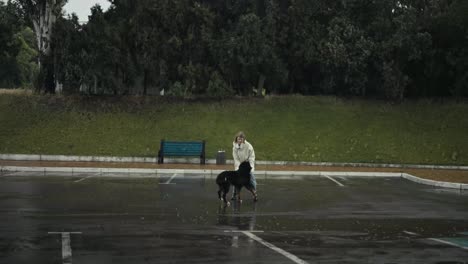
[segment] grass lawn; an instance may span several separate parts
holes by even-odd
[[[187,101],[150,97],[107,98],[101,97],[76,97],[0,94],[0,153],[33,154],[92,155],[129,156],[155,156],[159,147],[160,139],[177,140],[207,140],[207,158],[213,158],[218,150],[225,150],[230,159],[234,134],[240,130],[245,132],[248,140],[254,145],[258,160],[393,163],[441,164],[468,165],[468,103],[452,102],[437,103],[426,101],[410,102],[394,105],[382,101],[351,99],[341,99],[333,97],[309,97],[297,96],[219,100]]]

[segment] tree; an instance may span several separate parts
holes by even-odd
[[[91,7],[91,15],[87,24],[83,26],[82,30],[83,46],[83,80],[80,86],[80,92],[87,94],[101,94],[109,91],[112,84],[111,79],[113,64],[118,50],[113,44],[111,40],[112,25],[108,22],[102,9],[99,5]]]
[[[16,35],[21,29],[20,16],[18,11],[13,4],[9,1],[6,5],[2,2],[0,2],[0,77],[0,85],[3,87],[13,87],[18,86],[20,82],[19,77],[19,71],[15,59],[20,50],[20,43],[14,40]]]
[[[326,77],[322,87],[325,93],[365,96],[366,94],[368,60],[373,51],[373,42],[366,36],[364,31],[352,24],[350,20],[344,17],[338,17],[331,20],[328,30],[328,35],[324,38],[320,44],[319,49],[322,66],[322,70]]]
[[[39,71],[40,69],[38,84],[38,89],[43,90],[49,93],[55,93],[55,85],[53,57],[51,59],[51,41],[53,33],[53,28],[58,16],[61,16],[62,8],[68,0],[15,0],[23,9],[25,13],[32,23],[36,37],[38,50],[40,54],[39,65]]]
[[[26,27],[20,32],[15,35],[15,41],[17,41],[20,46],[20,50],[16,57],[16,64],[18,65],[19,73],[19,82],[20,87],[25,88],[31,88],[39,71],[38,66],[36,60],[38,53],[34,46],[34,34],[31,28]]]
[[[137,61],[138,69],[142,75],[142,83],[143,89],[141,93],[146,96],[150,88],[157,85],[160,76],[159,63],[156,62],[160,59],[160,39],[162,39],[162,33],[157,22],[157,20],[152,18],[153,15],[158,15],[157,8],[158,3],[151,0],[142,0],[134,3],[136,6],[136,11],[132,15],[133,22],[132,25],[132,31],[134,35],[134,40],[131,44]]]
[[[9,83],[17,83],[29,76],[30,60],[36,56],[28,41],[30,33],[20,21],[26,17],[35,30],[41,67],[38,88],[42,91],[53,92],[54,84],[62,82],[66,91],[107,94],[154,94],[163,89],[169,94],[183,96],[207,95],[221,97],[233,94],[250,95],[255,88],[261,96],[264,86],[273,93],[323,94],[382,97],[393,100],[401,100],[410,96],[466,96],[468,92],[468,37],[467,0],[390,0],[386,1],[364,0],[233,0],[227,1],[205,0],[110,0],[112,6],[105,12],[98,6],[93,7],[87,24],[80,25],[75,17],[61,18],[60,13],[65,0],[14,0],[2,6],[0,25],[0,46],[4,52],[0,54],[0,78],[8,78]],[[22,7],[17,9],[13,3]]]
[[[278,75],[285,79],[285,70],[281,61],[277,54],[275,43],[275,29],[272,21],[268,18],[262,19],[257,15],[253,13],[249,13],[240,16],[232,31],[223,32],[221,39],[217,42],[219,55],[223,70],[231,81],[237,82],[237,90],[239,94],[251,94],[252,87],[256,87],[257,91],[261,91],[266,78],[274,75]]]
[[[63,92],[72,93],[78,92],[80,87],[83,82],[83,78],[86,67],[84,60],[84,44],[86,40],[83,36],[81,26],[78,21],[78,17],[74,14],[73,14],[67,18],[59,17],[54,27],[54,33],[51,40],[52,56],[54,59],[54,75],[57,83],[63,84]]]
[[[4,2],[0,2],[0,50],[3,52],[0,52],[0,87],[30,87],[32,84],[37,73],[37,65],[35,61],[37,54],[35,49],[33,33],[30,28],[25,26],[21,8],[15,3],[8,1],[5,6]]]
[[[424,5],[416,1],[409,1],[401,2],[397,1],[391,8],[391,12],[390,23],[391,27],[385,38],[381,40],[377,49],[380,62],[378,66],[381,74],[383,83],[381,91],[382,95],[388,99],[401,101],[404,97],[418,95],[418,94],[427,96],[423,82],[419,81],[423,79],[424,71],[424,58],[430,54],[431,50],[431,36],[427,29],[427,21],[425,17]]]
[[[281,28],[285,35],[282,39],[279,44],[283,52],[282,57],[287,66],[288,72],[288,84],[279,91],[286,93],[316,94],[320,93],[320,63],[319,48],[320,41],[327,35],[326,26],[323,22],[324,18],[324,10],[328,10],[321,1],[293,0],[286,10],[286,14],[283,20]]]
[[[468,15],[468,1],[460,0],[451,1],[447,0],[442,0],[438,1],[434,1],[430,7],[430,18],[428,24],[428,29],[432,38],[432,49],[431,56],[427,57],[424,63],[424,68],[426,75],[425,80],[432,94],[442,96],[468,96]]]

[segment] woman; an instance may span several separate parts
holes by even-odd
[[[249,161],[251,168],[252,166],[251,173],[251,178],[250,182],[252,190],[255,195],[255,201],[256,199],[256,185],[257,185],[254,174],[255,164],[255,154],[253,146],[248,142],[246,140],[245,134],[241,131],[236,134],[233,144],[233,148],[234,170],[238,170],[240,164],[245,161]],[[234,200],[237,194],[234,189],[234,191],[232,199]]]

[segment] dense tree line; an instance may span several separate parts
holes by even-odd
[[[33,30],[26,26],[26,22],[19,6],[10,2],[4,3],[0,1],[0,88],[15,87],[26,87],[31,88],[34,82],[37,77],[38,71],[37,59],[38,53],[35,47],[35,39]]]
[[[228,0],[224,1],[206,0],[111,0],[111,7],[106,12],[98,6],[93,7],[88,23],[80,24],[76,16],[57,17],[51,41],[51,60],[56,84],[61,84],[66,93],[113,94],[167,94],[181,96],[212,96],[249,95],[257,91],[279,94],[330,94],[344,96],[377,97],[398,100],[408,97],[431,96],[468,96],[468,0]],[[26,27],[13,24],[3,31],[4,25],[9,25],[8,16],[2,16],[0,37],[12,42],[13,36]],[[9,61],[2,58],[2,72],[5,68]]]

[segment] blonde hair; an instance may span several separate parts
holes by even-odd
[[[235,135],[234,142],[237,142],[237,139],[240,138],[244,139],[245,142],[245,137],[246,139],[244,132],[240,131]]]

